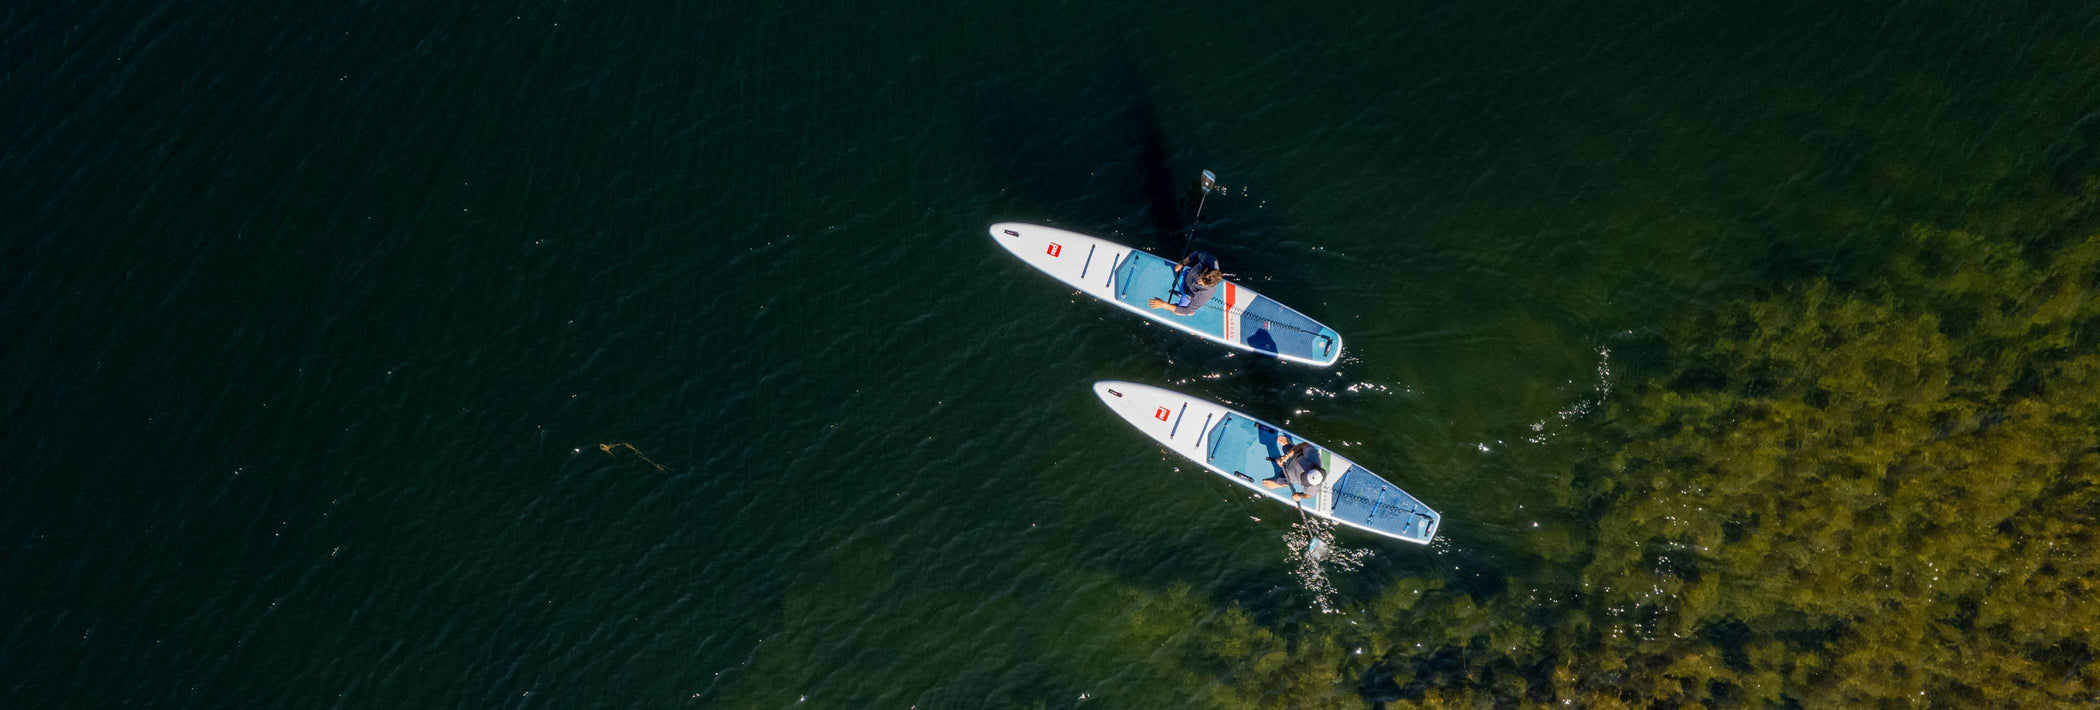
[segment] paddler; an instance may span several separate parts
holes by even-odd
[[[1175,315],[1186,316],[1193,315],[1209,302],[1224,278],[1215,256],[1205,251],[1198,250],[1190,254],[1174,267],[1176,277],[1174,287],[1169,290],[1169,300],[1154,298],[1148,300],[1148,305],[1153,309],[1171,310]]]
[[[1270,459],[1280,467],[1279,475],[1261,481],[1266,488],[1275,489],[1293,486],[1297,488],[1291,495],[1292,500],[1303,500],[1310,497],[1310,491],[1325,481],[1326,473],[1320,465],[1318,450],[1311,444],[1303,441],[1291,447],[1288,436],[1279,433],[1276,444],[1284,451],[1283,455]]]

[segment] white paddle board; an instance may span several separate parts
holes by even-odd
[[[991,225],[989,232],[996,242],[1023,261],[1076,289],[1148,319],[1227,346],[1321,367],[1331,366],[1341,355],[1342,340],[1334,330],[1242,285],[1226,280],[1203,306],[1189,317],[1146,306],[1151,298],[1167,299],[1176,276],[1173,261],[1094,237],[1045,226],[1008,222]]]
[[[1315,443],[1328,479],[1306,491],[1310,498],[1294,503],[1291,488],[1269,489],[1260,482],[1281,476],[1281,468],[1268,459],[1283,453],[1276,437],[1283,435],[1292,446],[1305,440],[1277,426],[1217,404],[1161,388],[1120,381],[1105,381],[1094,384],[1094,391],[1113,412],[1158,443],[1225,478],[1290,508],[1302,504],[1306,513],[1369,532],[1421,544],[1429,544],[1438,530],[1440,515],[1402,489],[1340,455]]]

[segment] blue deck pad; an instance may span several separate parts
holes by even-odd
[[[1224,321],[1222,289],[1214,293],[1208,303],[1191,316],[1178,316],[1171,311],[1150,309],[1147,302],[1153,298],[1168,299],[1176,276],[1173,262],[1145,252],[1132,250],[1117,275],[1116,292],[1118,300],[1140,309],[1150,316],[1182,324],[1214,337],[1222,338]]]
[[[1258,482],[1273,477],[1284,470],[1268,459],[1284,453],[1277,451],[1277,432],[1244,417],[1226,414],[1226,421],[1211,428],[1210,439],[1210,464],[1223,468],[1226,473],[1242,473]]]
[[[1244,474],[1256,483],[1281,475],[1281,468],[1269,459],[1280,456],[1281,452],[1275,444],[1276,431],[1241,416],[1228,415],[1227,419],[1214,427],[1209,439],[1209,456],[1206,463],[1231,473]],[[1263,493],[1289,503],[1290,488],[1272,489],[1263,488]]]
[[[1338,519],[1413,538],[1426,538],[1435,519],[1432,511],[1402,490],[1359,466],[1352,465],[1337,483],[1332,515]]]
[[[1243,310],[1240,322],[1240,330],[1247,346],[1261,351],[1289,355],[1319,361],[1327,360],[1337,340],[1337,335],[1333,330],[1271,299],[1265,297],[1257,299]]]

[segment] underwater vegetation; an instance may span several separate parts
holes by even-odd
[[[2100,605],[2090,601],[2100,578],[2100,257],[2100,232],[2014,240],[1919,225],[1908,232],[1881,280],[1842,287],[1816,278],[1687,319],[1666,329],[1666,364],[1634,382],[1562,444],[1582,449],[1562,491],[1568,505],[1589,514],[1574,559],[1511,579],[1502,592],[1478,596],[1430,578],[1392,585],[1358,614],[1306,616],[1270,627],[1236,607],[1213,617],[1183,589],[1134,596],[1132,635],[1167,647],[1177,694],[1213,707],[1475,707],[1544,704],[1615,707],[1947,705],[1965,707],[2062,707],[2100,700]]]
[[[2060,105],[2021,117],[2024,125],[1985,141],[1973,128],[1904,120],[1906,96],[1938,85],[1922,72],[1855,110],[1831,110],[1826,92],[1763,96],[1819,128],[1812,136],[1855,135],[1858,157],[1817,187],[1780,181],[1814,140],[1774,140],[1721,162],[1782,189],[1784,223],[1721,206],[1617,196],[1594,208],[1614,214],[1612,229],[1663,231],[1731,253],[1712,262],[1763,263],[1746,279],[1701,264],[1619,267],[1651,283],[1726,283],[1718,297],[1667,300],[1624,324],[1647,329],[1621,345],[1610,399],[1581,409],[1534,459],[1552,470],[1560,523],[1526,552],[1538,562],[1484,588],[1434,576],[1375,582],[1378,591],[1342,614],[1284,614],[1192,594],[1188,588],[1129,591],[1128,640],[1145,651],[1162,689],[1142,702],[1228,708],[1488,708],[1891,707],[2027,708],[2100,706],[2100,433],[2100,135],[2100,116],[2074,92],[2044,85],[2089,76],[2090,42],[2069,38],[2044,50],[2043,70],[1975,82],[1966,90],[2061,95]],[[1716,150],[1784,132],[1775,120],[1752,132],[1705,125],[1678,132]],[[1921,157],[1966,143],[1966,168],[1928,169]],[[1664,143],[1654,176],[1694,174]],[[1597,223],[1594,214],[1570,207],[1565,223]]]
[[[876,619],[881,631],[852,635],[868,597],[971,585],[960,572],[869,592],[834,580],[878,576],[867,556],[841,553],[789,584],[778,627],[724,705],[769,706],[784,678],[822,680],[860,694],[833,707],[876,706],[902,696],[928,707],[1471,708],[1919,707],[2040,708],[2100,706],[2100,455],[2100,102],[2089,33],[2043,31],[2011,43],[1978,36],[1968,23],[1922,18],[1872,62],[1854,61],[1859,34],[1756,53],[1702,81],[1637,56],[1618,74],[1570,46],[1562,83],[1577,106],[1477,136],[1483,145],[1524,147],[1488,171],[1474,171],[1471,134],[1422,138],[1338,125],[1337,154],[1280,161],[1320,167],[1319,186],[1353,166],[1373,189],[1335,190],[1286,211],[1306,232],[1390,233],[1385,244],[1358,248],[1365,262],[1412,269],[1415,298],[1494,303],[1535,330],[1493,343],[1555,341],[1574,353],[1610,350],[1609,396],[1566,409],[1548,437],[1521,430],[1504,437],[1558,509],[1524,512],[1552,522],[1515,545],[1479,555],[1484,583],[1437,565],[1379,566],[1418,551],[1382,549],[1366,573],[1335,573],[1335,613],[1321,613],[1328,589],[1283,593],[1294,554],[1256,580],[1166,561],[1185,549],[1085,570],[1086,583],[1029,586],[969,618],[996,639],[906,682],[893,675],[929,664],[896,662],[871,671],[803,668],[833,640],[882,660],[926,644],[906,622]],[[1453,545],[1472,545],[1465,521],[1493,517],[1483,501],[1423,494],[1450,517]],[[1403,195],[1485,173],[1450,205],[1394,207]],[[1008,621],[1081,597],[1086,613],[1045,631]],[[1452,324],[1413,315],[1431,306],[1398,301],[1372,319],[1431,330]],[[1351,289],[1400,292],[1404,278],[1364,269]],[[1530,399],[1508,394],[1489,409],[1518,410]],[[2091,27],[2090,19],[2033,22],[2033,26]],[[1678,45],[1689,60],[1710,51],[1704,42]]]

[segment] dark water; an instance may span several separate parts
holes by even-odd
[[[1568,471],[1538,440],[1640,366],[1667,321],[1805,274],[1856,277],[1906,222],[1958,218],[2060,158],[2073,121],[2096,106],[2089,11],[1986,4],[1743,3],[1707,6],[1531,2],[1293,6],[1271,3],[810,7],[352,4],[29,4],[0,14],[0,437],[7,458],[0,482],[0,706],[907,707],[1115,704],[1157,659],[1116,642],[1124,590],[1187,584],[1220,604],[1296,604],[1280,541],[1288,514],[1149,446],[1093,402],[1088,383],[1111,377],[1183,387],[1338,444],[1445,513],[1444,538],[1429,548],[1343,535],[1379,554],[1342,587],[1365,596],[1408,574],[1491,588],[1564,513],[1545,489]],[[1344,332],[1350,352],[1330,371],[1233,356],[1069,294],[992,247],[982,228],[995,220],[1048,221],[1172,254],[1164,196],[1206,167],[1222,178],[1197,238],[1246,280]]]

